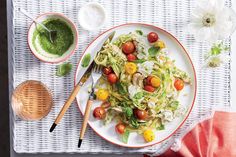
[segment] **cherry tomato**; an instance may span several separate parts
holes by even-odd
[[[112,68],[110,67],[104,67],[103,69],[103,73],[106,75],[108,75],[113,72]]]
[[[134,113],[137,119],[138,118],[140,120],[145,120],[148,116],[148,114],[146,110],[142,110],[136,109],[135,108]]]
[[[102,103],[101,106],[103,108],[109,108],[111,105],[111,103],[106,101]]]
[[[155,88],[153,86],[149,85],[145,85],[144,87],[144,91],[145,90],[149,92],[154,92],[155,90]]]
[[[116,83],[118,81],[118,77],[113,73],[109,74],[107,77],[108,81],[112,84]]]
[[[106,116],[106,110],[104,108],[100,107],[96,107],[93,112],[93,116],[98,119],[104,119]]]
[[[174,83],[174,86],[178,92],[179,91],[182,90],[184,87],[184,82],[180,79],[176,79]]]
[[[156,42],[157,41],[159,37],[158,37],[157,33],[153,32],[150,32],[147,36],[148,41],[151,43]]]
[[[148,76],[146,79],[146,83],[147,85],[151,85],[151,78],[152,80],[153,76]]]
[[[152,86],[157,88],[158,87],[159,87],[161,83],[161,79],[159,77],[155,76],[151,78],[151,84]]]
[[[129,54],[134,52],[135,50],[135,44],[134,46],[133,42],[130,41],[125,43],[122,45],[122,50],[125,54]]]
[[[127,60],[131,62],[137,59],[137,57],[136,56],[132,54],[128,54],[127,56]]]
[[[125,128],[126,128],[124,124],[120,123],[118,123],[115,128],[116,132],[120,134],[123,134],[125,132]]]

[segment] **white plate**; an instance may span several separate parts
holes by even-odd
[[[94,40],[92,42],[86,49],[83,54],[83,56],[88,53],[95,52],[94,48],[95,48],[97,44],[101,42],[103,38],[113,31],[117,31],[116,32],[114,39],[118,36],[122,34],[126,34],[134,31],[138,29],[143,31],[145,35],[151,32],[156,32],[159,36],[159,38],[165,42],[166,46],[170,52],[168,55],[171,58],[176,60],[176,66],[185,71],[189,74],[192,80],[192,85],[187,85],[183,90],[180,95],[179,100],[182,105],[186,107],[187,111],[183,116],[176,118],[171,122],[165,125],[165,130],[155,132],[156,137],[154,141],[147,143],[144,141],[143,136],[136,133],[131,133],[127,144],[123,143],[120,138],[115,131],[115,127],[116,123],[114,122],[106,126],[103,125],[103,121],[97,120],[93,117],[92,112],[91,112],[89,120],[89,124],[94,131],[100,136],[106,140],[114,144],[126,147],[139,148],[153,145],[161,142],[165,140],[171,136],[184,122],[190,113],[194,103],[196,95],[197,84],[196,79],[196,74],[191,60],[188,54],[184,48],[174,36],[164,30],[159,28],[155,26],[145,24],[135,23],[129,23],[112,28],[103,33]],[[79,109],[84,114],[86,104],[88,97],[88,92],[87,90],[90,85],[88,82],[80,91],[76,97]],[[75,77],[75,83],[79,82],[78,81],[77,76],[79,71],[82,70],[81,63],[81,59],[78,65]],[[101,102],[97,101],[92,105],[92,110],[101,104]],[[187,93],[187,97],[183,95]]]

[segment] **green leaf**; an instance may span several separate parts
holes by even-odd
[[[121,138],[122,142],[127,143],[128,143],[128,139],[130,134],[130,131],[126,129],[125,131],[121,136]]]
[[[126,117],[129,118],[133,115],[133,109],[130,107],[125,107],[123,108],[123,112],[124,112]]]
[[[141,99],[143,96],[143,92],[139,92],[135,94],[133,98],[136,99]]]
[[[71,70],[72,68],[72,64],[68,62],[69,63],[64,63],[60,65],[57,66],[57,70],[56,75],[59,76],[64,76],[68,74]]]
[[[137,120],[133,115],[130,119],[130,126],[132,126],[132,127],[137,129],[139,126],[140,125]]]
[[[138,59],[133,61],[135,63],[142,63],[146,61],[145,59]]]
[[[91,55],[90,54],[87,54],[83,57],[82,61],[82,65],[81,66],[85,68],[86,67],[89,65],[91,59]]]
[[[166,127],[162,124],[156,128],[158,129],[156,130],[164,130],[165,128]]]
[[[158,54],[159,50],[160,49],[153,46],[149,48],[148,51],[149,55],[152,57],[156,56]]]
[[[142,36],[143,34],[144,33],[140,30],[136,30],[135,32],[140,35]]]
[[[179,105],[179,101],[173,101],[170,105],[172,111],[175,111],[178,107]]]
[[[117,81],[116,86],[118,90],[118,93],[123,95],[126,94],[128,93],[126,92],[128,92],[126,87],[124,83],[118,82]]]

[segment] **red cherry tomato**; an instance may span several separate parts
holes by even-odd
[[[158,37],[157,33],[153,32],[150,32],[147,36],[148,41],[151,43],[156,42],[157,41],[159,37]]]
[[[184,87],[184,82],[180,79],[176,79],[174,83],[174,86],[178,92],[179,91],[182,90]]]
[[[134,113],[137,119],[138,118],[140,120],[145,120],[148,116],[148,114],[146,110],[142,110],[136,109],[135,108]]]
[[[149,85],[145,85],[144,87],[144,91],[145,90],[149,92],[154,92],[155,90],[155,88],[153,86]]]
[[[118,81],[118,77],[113,73],[109,74],[107,77],[108,81],[112,84],[116,83]]]
[[[146,83],[147,85],[151,85],[151,78],[152,80],[153,76],[148,76],[146,79]]]
[[[111,105],[111,103],[106,101],[102,103],[101,106],[103,108],[109,108]]]
[[[110,67],[104,67],[103,69],[103,73],[106,75],[108,75],[113,72],[112,68]]]
[[[98,119],[104,119],[106,116],[106,110],[102,107],[96,107],[93,112],[93,116]]]
[[[132,54],[128,54],[127,56],[127,60],[131,62],[137,59],[137,57],[136,56]]]
[[[119,134],[123,134],[125,132],[125,128],[126,128],[124,124],[120,123],[118,123],[115,128],[116,132]]]
[[[129,54],[134,52],[135,50],[135,44],[134,46],[133,42],[130,41],[125,43],[122,45],[122,50],[125,54]]]

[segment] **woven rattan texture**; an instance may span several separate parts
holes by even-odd
[[[82,146],[79,150],[77,146],[79,131],[82,121],[82,117],[77,108],[76,103],[71,106],[53,133],[49,133],[49,128],[67,98],[73,87],[75,68],[78,61],[86,47],[99,33],[113,26],[130,22],[141,22],[155,25],[165,29],[175,35],[187,49],[194,63],[197,72],[198,86],[197,98],[193,110],[185,124],[181,128],[173,137],[177,137],[185,131],[191,123],[201,118],[207,113],[211,112],[216,107],[228,108],[230,97],[229,93],[230,89],[230,64],[227,64],[215,70],[210,70],[202,69],[204,53],[209,48],[206,43],[200,43],[195,41],[192,35],[188,34],[186,30],[186,26],[190,19],[190,13],[194,6],[194,0],[98,0],[104,6],[108,14],[108,18],[105,26],[99,31],[90,32],[82,30],[78,23],[77,14],[80,7],[88,1],[84,0],[68,0],[64,1],[46,0],[13,0],[13,36],[13,43],[11,43],[13,50],[10,57],[12,66],[13,78],[10,78],[14,88],[19,84],[26,80],[39,80],[49,87],[53,93],[54,105],[48,116],[40,121],[34,122],[23,121],[14,115],[13,137],[14,147],[14,151],[22,153],[53,152],[106,153],[159,153],[165,150],[172,142],[172,138],[160,144],[151,147],[139,149],[131,149],[119,147],[107,142],[98,136],[89,128]],[[55,75],[56,69],[56,65],[41,62],[32,55],[28,47],[27,40],[27,31],[32,21],[28,19],[18,11],[19,7],[25,9],[33,16],[37,16],[42,13],[49,12],[61,12],[67,16],[77,25],[79,32],[79,47],[75,54],[68,60],[73,63],[73,71],[67,77],[58,77]],[[227,0],[226,5],[231,7],[231,1]],[[230,47],[230,39],[226,41]]]

